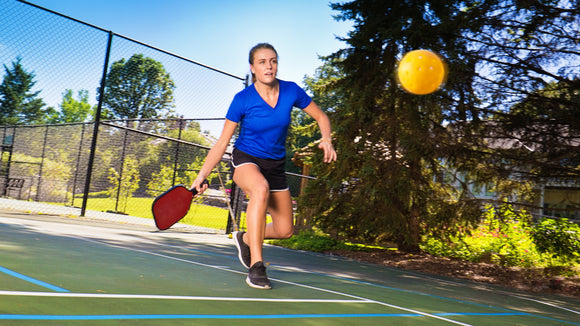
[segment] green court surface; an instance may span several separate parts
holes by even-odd
[[[171,230],[160,232],[153,227],[61,217],[0,212],[0,325],[272,325],[419,325],[580,325],[580,298],[521,293],[510,289],[361,263],[345,259],[269,246],[264,249],[273,290],[253,290],[245,284],[246,271],[239,262],[233,241],[224,235]]]

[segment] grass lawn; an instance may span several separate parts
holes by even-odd
[[[191,207],[187,215],[180,221],[183,223],[208,228],[225,230],[227,223],[228,213],[227,209],[199,204],[194,202]],[[154,198],[129,198],[126,204],[120,201],[117,210],[128,215],[152,219],[153,217],[151,208]],[[106,198],[89,198],[87,205],[88,210],[108,212],[115,212],[116,199]]]

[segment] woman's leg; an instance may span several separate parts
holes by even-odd
[[[245,194],[249,196],[249,202],[246,211],[246,218],[248,231],[244,236],[244,241],[250,247],[251,259],[251,266],[259,261],[263,261],[262,249],[264,237],[266,233],[266,211],[268,207],[270,192],[267,180],[264,177],[257,166],[253,164],[243,164],[235,169],[233,177],[233,181],[243,190]]]
[[[291,237],[293,234],[293,210],[291,197],[289,189],[282,191],[276,191],[270,192],[268,207],[268,211],[272,218],[272,223],[266,224],[265,235],[265,239],[285,239]]]

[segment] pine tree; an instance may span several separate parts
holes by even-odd
[[[331,115],[339,161],[329,168],[315,163],[313,171],[319,178],[310,184],[302,206],[308,208],[318,226],[330,233],[355,241],[377,244],[381,239],[396,242],[401,250],[416,251],[423,235],[433,232],[443,235],[476,223],[481,215],[482,202],[475,199],[469,187],[475,183],[494,182],[497,191],[513,194],[518,184],[509,180],[513,166],[525,167],[530,161],[512,151],[503,151],[491,144],[499,116],[516,117],[516,103],[532,103],[530,95],[548,95],[537,91],[548,85],[550,79],[557,79],[566,96],[541,96],[533,104],[534,108],[552,106],[569,117],[578,110],[578,90],[577,65],[562,65],[561,57],[578,60],[577,45],[568,30],[571,19],[578,17],[576,1],[561,4],[550,1],[394,1],[359,0],[330,5],[341,13],[336,18],[353,21],[353,30],[343,40],[348,47],[328,57],[344,76],[329,84],[327,92],[340,92],[341,96]],[[398,60],[406,52],[420,48],[433,50],[444,57],[450,72],[444,89],[429,95],[417,96],[400,90],[395,76]],[[556,125],[565,127],[572,132],[578,131],[577,114],[571,119],[560,119]],[[520,135],[504,132],[504,136],[515,142]],[[534,112],[523,124],[531,123],[539,116]]]
[[[34,81],[35,75],[26,71],[23,67],[21,62],[21,58],[17,58],[12,64],[11,70],[4,64],[5,74],[2,84],[0,84],[0,125],[32,124],[45,122],[47,109],[44,109],[45,105],[42,99],[38,98],[40,91],[33,92],[32,89],[36,82]]]

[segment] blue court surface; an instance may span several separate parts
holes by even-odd
[[[2,211],[0,215],[0,325],[233,325],[290,325],[580,325],[580,299],[518,292],[511,289],[362,263],[341,258],[269,246],[264,249],[273,290],[253,290],[244,283],[247,271],[239,262],[233,241],[223,234],[206,234],[180,230],[156,231],[151,220],[151,226]]]

